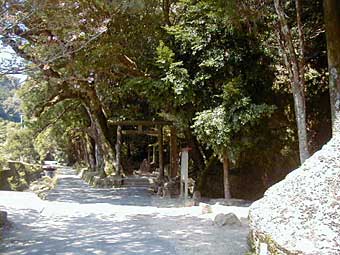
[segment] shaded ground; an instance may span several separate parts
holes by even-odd
[[[101,254],[105,255],[160,254],[184,255],[199,254],[224,254],[235,255],[244,254],[248,247],[246,241],[248,230],[246,226],[232,228],[228,227],[220,228],[216,226],[208,219],[199,218],[201,213],[198,207],[184,208],[163,208],[169,203],[157,198],[152,198],[146,189],[139,188],[119,189],[92,189],[75,175],[71,169],[62,169],[57,189],[51,192],[48,197],[48,201],[41,201],[32,194],[28,193],[8,192],[0,192],[0,210],[5,208],[9,213],[9,219],[13,222],[13,228],[5,233],[5,237],[0,246],[0,254],[7,255],[37,255],[56,254],[71,255]]]

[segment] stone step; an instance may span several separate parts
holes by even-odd
[[[120,187],[133,188],[151,188],[151,186],[149,185],[132,185],[126,184],[128,185],[123,185]]]
[[[121,185],[124,186],[147,186],[148,187],[152,185],[149,183],[125,183],[125,182]]]
[[[126,183],[137,183],[135,184],[141,183],[149,184],[153,183],[148,180],[131,180],[123,179],[123,182]]]
[[[151,178],[146,178],[140,177],[142,178],[134,177],[126,177],[128,178],[124,178],[122,187],[123,186],[128,187],[150,187],[153,183],[153,179]]]
[[[125,181],[121,184],[126,185],[147,185],[148,186],[152,184],[148,182],[125,182]]]

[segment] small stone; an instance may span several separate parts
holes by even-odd
[[[232,225],[241,226],[242,224],[241,222],[235,214],[231,213],[226,214],[220,213],[215,216],[214,223],[219,226],[221,227],[225,225]]]
[[[208,204],[200,203],[199,206],[202,207],[202,214],[205,214],[212,213],[212,209],[211,205]]]

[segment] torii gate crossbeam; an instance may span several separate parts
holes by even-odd
[[[117,126],[117,132],[116,155],[117,169],[118,173],[122,174],[122,170],[120,167],[120,154],[122,138],[123,135],[145,135],[154,136],[158,137],[159,155],[159,170],[160,168],[159,176],[161,179],[164,178],[164,166],[163,143],[163,126],[170,126],[171,130],[170,135],[170,177],[175,177],[178,173],[178,161],[177,138],[176,129],[171,121],[161,121],[157,120],[153,121],[139,120],[123,120],[119,121],[109,121],[110,124]],[[138,126],[137,130],[123,130],[121,126]],[[149,127],[149,130],[143,130],[143,126]],[[154,129],[150,130],[150,127],[154,127]]]

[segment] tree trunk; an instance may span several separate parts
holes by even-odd
[[[81,139],[80,137],[81,144],[82,158],[85,163],[85,164],[89,164],[90,161],[89,156],[87,142],[86,135],[82,134]]]
[[[171,126],[170,131],[171,135],[170,136],[170,166],[171,164],[170,170],[171,168],[170,176],[171,178],[175,177],[179,175],[179,168],[178,164],[179,160],[178,158],[177,139],[177,132],[175,127],[173,126]]]
[[[160,179],[164,179],[164,157],[163,140],[163,126],[159,126],[158,129],[160,130],[160,134],[158,138],[159,154],[159,177]]]
[[[195,136],[193,135],[191,130],[189,129],[185,129],[184,132],[185,138],[188,144],[191,148],[190,156],[193,160],[195,171],[195,177],[198,177],[200,172],[204,170],[205,168],[204,158],[202,153],[200,149],[200,146]]]
[[[305,71],[305,62],[304,58],[305,54],[305,41],[303,29],[302,20],[302,5],[301,0],[295,0],[296,9],[297,23],[298,32],[299,38],[299,64],[300,78],[300,82],[303,88],[305,87],[305,77],[304,79]]]
[[[227,151],[225,150],[223,153],[223,167],[224,185],[224,195],[225,199],[230,199],[231,197],[230,189],[229,176],[229,160]]]
[[[118,174],[116,169],[114,165],[116,160],[114,148],[115,148],[114,134],[113,130],[109,128],[107,119],[103,111],[101,103],[96,92],[95,88],[89,88],[86,92],[86,96],[87,98],[85,106],[94,128],[95,128],[98,135],[98,143],[100,150],[102,156],[104,161],[104,171],[100,171],[103,175],[107,174],[111,174],[115,175]]]
[[[97,118],[96,120],[96,116],[94,116],[94,127],[96,128],[97,136],[98,134],[98,139],[96,143],[98,147],[98,151],[101,158],[100,167],[100,173],[101,177],[105,177],[108,174],[117,174],[116,170],[114,166],[115,160],[115,154],[114,150],[112,146],[106,138],[102,131]]]
[[[101,177],[105,177],[108,174],[117,174],[116,170],[114,166],[115,160],[115,153],[111,144],[106,137],[102,129],[101,123],[98,116],[96,112],[95,112],[87,106],[85,106],[91,121],[91,126],[89,134],[95,140],[96,154],[96,162],[97,166],[96,167],[99,172]]]
[[[99,171],[99,175],[102,177],[105,177],[106,175],[104,168],[103,155],[103,151],[101,147],[101,145],[98,138],[96,138],[95,147],[95,158],[96,164],[95,168],[98,173]]]
[[[298,133],[299,139],[301,136],[301,143],[299,140],[299,144],[300,160],[302,164],[306,159],[310,157],[308,146],[308,137],[306,125],[307,121],[306,112],[305,91],[305,62],[304,58],[305,52],[305,45],[304,47],[305,42],[303,30],[302,19],[302,5],[301,0],[295,0],[297,21],[297,25],[299,38],[299,54],[298,58],[299,76],[299,85],[295,87],[300,88],[296,93],[298,96],[298,98],[294,100],[298,102],[295,103],[296,107],[300,107],[301,109],[294,110],[299,117],[296,117],[297,121],[298,129]]]
[[[165,24],[169,26],[171,25],[170,18],[170,12],[171,0],[163,0],[163,11]]]
[[[303,92],[298,88],[296,88],[296,84],[293,89],[293,91],[294,103],[297,126],[298,133],[299,145],[300,163],[302,164],[305,160],[309,158],[310,154],[308,150],[308,140],[307,136],[306,119],[306,112],[305,97],[304,92]]]
[[[340,0],[324,0],[324,13],[326,30],[327,40],[328,61],[329,79],[330,102],[331,104],[332,126],[332,133],[333,137],[340,134]]]
[[[95,171],[96,166],[95,149],[95,140],[91,137],[88,134],[86,139],[88,142],[87,146],[87,150],[89,162],[90,169],[93,171]]]
[[[296,2],[297,10],[298,26],[299,32],[300,58],[296,55],[292,37],[290,29],[287,22],[283,8],[281,5],[280,0],[274,0],[275,9],[279,18],[280,24],[280,33],[284,42],[283,47],[283,53],[287,56],[284,56],[285,60],[286,67],[289,71],[290,77],[292,84],[292,89],[294,101],[295,114],[296,118],[298,134],[300,159],[301,165],[310,155],[308,149],[308,143],[306,123],[306,108],[304,86],[305,88],[304,72],[305,64],[304,66],[303,52],[303,48],[304,40],[302,31],[301,16],[300,12],[301,10],[301,6],[299,1]]]

